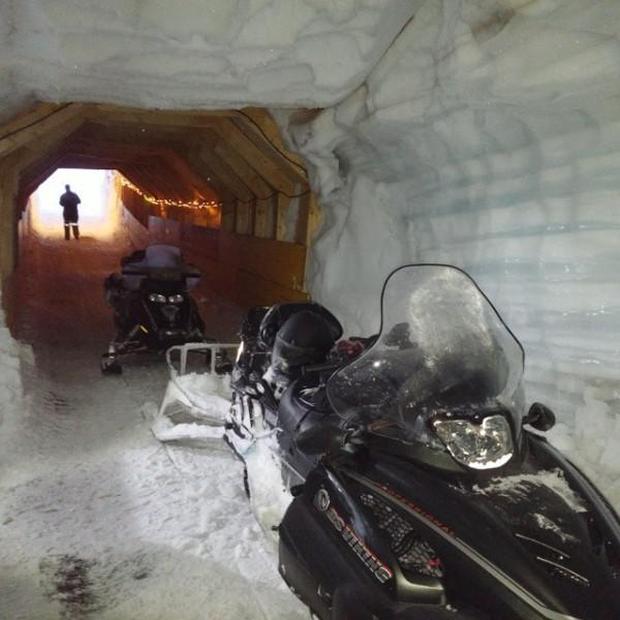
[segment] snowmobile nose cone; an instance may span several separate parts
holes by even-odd
[[[161,307],[161,309],[164,316],[170,323],[174,322],[178,313],[179,309],[177,306],[168,304]]]

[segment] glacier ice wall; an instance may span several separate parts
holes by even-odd
[[[0,298],[0,469],[10,463],[16,449],[8,437],[15,426],[23,403],[23,394],[21,370],[21,359],[25,357],[31,357],[31,352],[28,346],[19,343],[13,338],[6,324],[5,317]]]
[[[317,106],[331,105],[351,92],[375,65],[421,0],[337,0],[184,0],[180,4],[156,0],[53,0],[21,0],[0,3],[0,116],[8,117],[28,100],[108,102],[150,108],[217,108],[257,104]]]
[[[528,397],[552,404],[570,430],[557,439],[568,449],[589,447],[588,461],[609,472],[620,471],[620,459],[611,454],[609,436],[620,444],[620,207],[620,4],[614,0],[596,2],[556,1],[428,0],[360,88],[336,107],[326,110],[308,125],[289,125],[289,137],[312,165],[315,185],[320,192],[325,219],[312,253],[309,278],[313,295],[345,319],[349,330],[367,333],[377,328],[378,297],[382,280],[391,269],[405,262],[449,262],[464,268],[474,276],[524,344],[527,358]]]

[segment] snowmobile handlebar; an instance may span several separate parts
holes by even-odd
[[[306,376],[312,374],[327,372],[332,372],[338,369],[344,365],[342,361],[337,362],[324,362],[324,363],[308,365],[301,367],[301,372],[302,376]]]

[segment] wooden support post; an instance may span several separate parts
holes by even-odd
[[[39,148],[39,141],[51,134],[60,132],[61,128],[72,121],[79,121],[84,115],[84,104],[69,104],[59,106],[39,119],[24,126],[18,123],[13,129],[11,124],[3,128],[3,135],[0,139],[0,156],[3,156],[24,146],[35,144],[35,148]]]
[[[266,236],[271,239],[277,239],[278,211],[278,194],[274,194],[269,200],[268,209],[268,220],[267,225]]]
[[[0,283],[3,283],[13,270],[16,264],[17,254],[17,217],[16,200],[18,185],[18,167],[6,157],[0,164]]]
[[[292,200],[285,195],[280,193],[275,196],[274,215],[274,239],[279,240],[285,240],[286,236],[286,212]]]
[[[236,221],[235,232],[238,234],[248,234],[252,231],[251,226],[250,207],[251,203],[244,201],[238,201],[236,212]]]
[[[270,239],[275,239],[275,226],[276,196],[272,195],[265,199],[257,200],[256,205],[256,213],[255,236]]]
[[[248,220],[249,218],[247,233],[253,236],[257,236],[256,234],[257,230],[256,226],[257,216],[257,202],[255,197],[248,206]]]
[[[236,233],[238,220],[239,215],[238,211],[239,207],[239,201],[236,199],[233,204],[232,209],[233,214],[232,219],[232,224],[231,231]]]

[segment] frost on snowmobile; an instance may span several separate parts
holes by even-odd
[[[171,346],[189,342],[204,342],[204,324],[198,312],[196,305],[188,291],[199,282],[200,274],[198,269],[184,262],[179,247],[158,244],[149,246],[144,250],[137,251],[121,260],[121,273],[114,273],[107,277],[104,284],[106,301],[113,308],[116,336],[109,346],[107,353],[102,356],[101,367],[103,373],[121,373],[120,360],[127,355],[142,352],[161,353]]]

